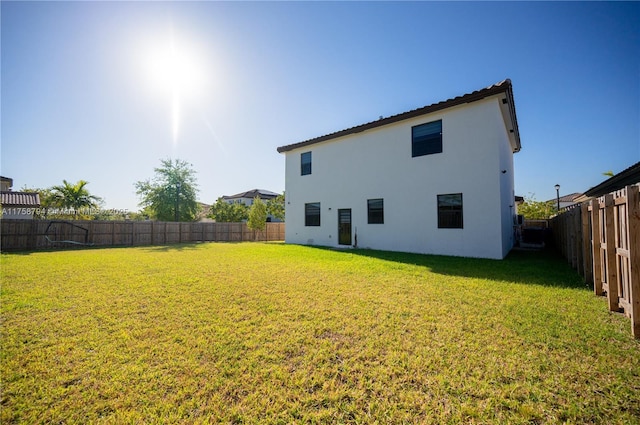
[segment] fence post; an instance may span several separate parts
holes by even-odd
[[[630,275],[629,292],[631,324],[634,337],[640,339],[640,240],[640,201],[639,186],[635,185],[633,186],[627,186],[626,206],[629,237],[629,253]]]

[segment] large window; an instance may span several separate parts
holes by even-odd
[[[308,175],[312,173],[312,156],[311,152],[306,152],[301,154],[301,175]]]
[[[316,203],[305,203],[305,226],[320,226],[320,202]]]
[[[462,193],[456,194],[446,194],[437,196],[438,208],[438,228],[463,228],[463,208]]]
[[[439,120],[412,127],[412,157],[416,157],[421,156],[439,153],[443,152],[442,143],[442,121]]]
[[[368,224],[384,224],[384,206],[383,199],[367,199],[368,219]]]

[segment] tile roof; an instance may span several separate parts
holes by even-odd
[[[571,202],[575,202],[576,198],[577,198],[583,195],[580,193],[571,193],[573,194],[568,194],[560,197],[559,200],[561,202],[566,202],[564,203]],[[554,199],[547,201],[550,202],[556,202],[558,198],[554,198]]]
[[[1,204],[5,207],[9,206],[32,207],[36,207],[40,206],[40,199],[38,193],[27,192],[23,192],[3,191],[1,193]]]
[[[515,137],[515,153],[521,149],[520,138],[513,96],[511,79],[506,79],[500,82],[479,90],[443,101],[412,110],[346,129],[293,144],[278,147],[277,150],[280,153],[348,135],[353,134],[427,114],[452,107],[484,99],[484,98],[502,93],[506,94],[506,102],[509,108],[509,113],[512,124],[514,128],[510,129]]]
[[[254,189],[249,191],[236,194],[235,195],[225,196],[221,197],[224,199],[233,199],[248,198],[252,199],[257,196],[263,199],[267,199],[274,198],[280,194],[278,194],[267,190],[259,189]]]

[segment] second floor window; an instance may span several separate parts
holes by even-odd
[[[310,152],[306,152],[301,154],[301,175],[308,175],[312,173],[312,153]]]
[[[421,156],[439,153],[442,153],[443,149],[442,140],[442,120],[439,120],[412,127],[412,157],[416,157]]]

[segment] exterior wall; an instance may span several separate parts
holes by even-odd
[[[513,217],[515,213],[513,193],[513,162],[507,134],[500,110],[498,96],[343,137],[286,152],[286,211],[287,223],[285,239],[287,243],[338,246],[338,209],[348,208],[352,209],[352,243],[357,238],[358,247],[421,253],[502,259],[513,245]],[[443,153],[411,158],[411,126],[442,119]],[[463,193],[463,229],[438,229],[437,194]],[[384,198],[384,224],[367,224],[367,199]],[[305,203],[321,202],[321,227],[305,227]],[[300,153],[312,151],[312,174],[300,176]]]
[[[250,206],[253,204],[253,199],[245,198],[235,198],[233,199],[227,199],[226,202],[230,204],[236,203],[240,203],[245,205]]]
[[[501,224],[502,246],[502,259],[506,256],[513,247],[515,242],[515,218],[517,215],[517,207],[515,203],[514,167],[513,154],[506,128],[503,127],[501,133],[497,137],[500,165],[500,208]]]

